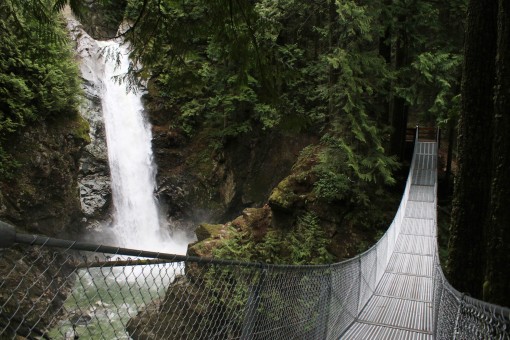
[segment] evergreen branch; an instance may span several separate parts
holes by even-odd
[[[239,1],[240,0],[235,0],[239,7],[242,15],[247,25],[250,35],[251,40],[255,50],[257,67],[259,68],[261,79],[264,84],[269,87],[268,89],[271,94],[274,90],[267,80],[265,69],[264,69],[261,56],[258,42],[256,36],[255,31],[252,26],[248,17]]]
[[[111,39],[114,39],[119,38],[125,36],[129,33],[135,30],[140,23],[143,17],[145,16],[147,9],[148,1],[150,0],[144,0],[142,6],[142,8],[140,12],[133,25],[130,26],[126,31],[122,32]]]

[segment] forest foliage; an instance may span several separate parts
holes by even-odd
[[[150,92],[163,99],[163,109],[175,117],[176,126],[189,136],[206,126],[210,132],[211,145],[220,148],[236,138],[242,138],[255,131],[289,133],[305,131],[317,134],[326,148],[321,158],[325,162],[316,189],[327,198],[344,195],[342,190],[349,182],[367,182],[378,186],[394,183],[393,173],[397,166],[395,155],[402,156],[400,151],[389,147],[390,136],[399,133],[403,145],[402,134],[410,112],[423,124],[444,124],[456,117],[458,110],[462,53],[462,35],[465,0],[458,0],[443,4],[431,1],[394,0],[390,1],[336,0],[305,1],[301,0],[261,1],[222,0],[146,1],[130,0],[125,10],[133,25],[126,35],[134,47],[132,55],[143,67],[132,72],[136,79],[150,79]],[[405,107],[405,118],[400,118],[400,105]],[[399,126],[394,117],[404,120]]]
[[[150,94],[160,98],[160,109],[173,116],[173,126],[191,138],[198,132],[208,130],[211,147],[220,150],[231,142],[257,134],[281,133],[286,134],[302,133],[315,134],[319,139],[319,153],[312,157],[317,160],[312,170],[314,184],[313,193],[319,201],[334,206],[348,205],[352,211],[365,211],[387,193],[387,185],[394,184],[409,115],[418,124],[444,127],[457,119],[459,108],[463,37],[466,0],[456,0],[447,2],[406,0],[329,0],[307,1],[301,0],[259,1],[223,0],[138,1],[130,0],[125,10],[133,25],[126,35],[134,47],[132,57],[144,67],[132,71],[135,79],[148,79]],[[301,217],[284,237],[274,230],[267,234],[263,242],[251,242],[248,235],[240,235],[216,250],[218,256],[278,262],[291,260],[296,263],[326,262],[332,258],[325,243],[313,246],[324,251],[320,254],[294,254],[292,245],[294,232],[303,233],[303,223],[313,232],[320,231],[310,212],[293,212]],[[353,212],[344,222],[359,226],[366,217]],[[312,237],[319,242],[327,242],[327,236],[317,234]]]
[[[129,0],[125,8],[116,6],[133,25],[125,35],[132,43],[136,69],[132,70],[131,79],[148,79],[170,113],[176,115],[179,127],[191,137],[201,125],[210,127],[212,144],[219,148],[230,140],[256,130],[289,133],[306,130],[328,135],[323,142],[347,157],[354,176],[361,181],[392,183],[391,173],[397,165],[388,152],[388,141],[391,131],[392,100],[398,97],[428,120],[446,121],[455,114],[458,100],[462,38],[444,32],[461,30],[465,0],[458,0],[443,4],[429,1],[387,0],[370,1],[354,0],[346,1],[324,0],[311,2],[300,0],[265,1],[201,0]],[[2,3],[2,88],[4,95],[0,132],[2,136],[42,117],[56,115],[76,105],[77,72],[65,42],[65,33],[57,13],[67,3],[82,16],[80,1],[48,0],[20,4],[10,0]],[[399,52],[405,48],[405,62],[399,62]],[[112,1],[101,1],[106,7]]]
[[[79,101],[80,85],[80,80],[77,66],[74,60],[65,28],[65,24],[58,14],[51,10],[52,1],[41,1],[41,5],[33,2],[23,3],[7,0],[0,3],[0,162],[0,177],[10,176],[16,167],[16,161],[5,149],[11,137],[25,126],[29,124],[47,119],[62,119],[63,116],[76,114]],[[41,7],[42,3],[48,7]]]
[[[418,122],[443,124],[454,119],[458,111],[462,54],[462,35],[466,0],[455,0],[445,3],[426,0],[319,0],[315,1],[295,0],[128,0],[125,6],[109,6],[115,1],[103,0],[102,4],[114,11],[122,11],[131,27],[124,35],[132,45],[133,68],[129,76],[132,81],[149,80],[149,93],[161,99],[162,110],[173,116],[177,128],[190,138],[201,130],[209,133],[209,145],[219,150],[231,142],[256,132],[290,134],[301,132],[317,135],[321,146],[315,171],[318,177],[313,191],[325,202],[339,201],[350,195],[361,206],[369,206],[373,195],[380,195],[382,186],[393,184],[399,151],[390,147],[390,136],[401,134],[407,123],[407,115],[413,114]],[[77,106],[79,89],[78,74],[66,42],[65,30],[56,12],[69,2],[75,12],[80,12],[79,0],[24,2],[6,0],[0,6],[1,51],[0,58],[0,145],[4,145],[9,135],[38,120],[61,117]],[[9,172],[9,157],[0,147],[1,172]],[[43,12],[38,12],[34,4],[43,5]]]

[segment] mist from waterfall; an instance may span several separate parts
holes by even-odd
[[[154,194],[156,187],[155,177],[156,173],[151,144],[152,137],[150,123],[145,119],[141,96],[141,91],[129,91],[126,82],[120,80],[127,73],[130,62],[128,44],[111,41],[97,41],[102,51],[102,55],[98,62],[104,62],[104,74],[101,78],[103,86],[101,100],[105,126],[114,210],[113,217],[113,233],[119,246],[146,250],[185,254],[187,242],[183,240],[173,240],[170,234],[164,218],[160,218],[159,205]]]

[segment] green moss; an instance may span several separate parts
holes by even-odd
[[[264,226],[270,223],[267,219],[270,218],[270,209],[267,207],[263,208],[248,208],[243,211],[243,216],[246,222],[247,226],[251,229],[256,229]]]
[[[310,213],[305,213],[298,218],[298,223],[289,230],[284,230],[272,228],[268,228],[262,237],[257,237],[253,229],[243,233],[233,232],[220,243],[216,243],[215,247],[212,251],[215,257],[231,259],[269,263],[292,264],[315,264],[332,262],[334,256],[328,251],[328,247],[331,241],[327,234],[320,225],[319,219],[314,215]]]
[[[73,124],[72,125],[71,135],[78,140],[81,140],[88,144],[91,142],[90,135],[90,127],[88,121],[86,120],[81,116],[77,114]]]
[[[214,164],[212,159],[210,150],[206,149],[200,152],[190,155],[187,163],[194,168],[195,172],[200,178],[205,179],[210,178],[213,173],[213,168],[214,170],[213,164]]]
[[[280,182],[276,188],[272,192],[269,198],[269,204],[273,207],[285,210],[291,210],[296,202],[299,200],[299,197],[293,192],[292,187],[291,177],[289,176]]]
[[[484,300],[488,300],[490,296],[491,289],[491,285],[489,281],[487,279],[483,284],[483,298]]]
[[[190,167],[194,168],[196,174],[202,179],[207,179],[212,177],[214,173],[215,166],[215,162],[214,157],[216,153],[215,152],[214,142],[212,141],[213,137],[213,130],[205,128],[193,137],[195,146],[193,152],[190,152],[189,156],[186,162]]]
[[[313,200],[315,195],[312,189],[317,177],[313,170],[314,165],[317,163],[317,155],[321,146],[311,145],[302,150],[298,159],[292,169],[292,174],[281,181],[278,185],[272,192],[269,199],[269,203],[271,207],[282,210],[287,211],[293,210],[297,207],[306,205],[306,202]]]
[[[311,169],[318,161],[318,157],[323,147],[322,145],[309,145],[302,150],[293,168],[294,171],[298,170],[305,171]]]
[[[77,141],[83,143],[88,144],[91,142],[90,135],[90,126],[87,120],[82,117],[77,111],[73,111],[58,119],[52,119],[48,121],[48,124],[53,131],[58,134],[63,133],[70,135]]]
[[[220,224],[211,224],[203,223],[199,225],[199,226],[195,231],[198,241],[202,241],[207,239],[209,238],[213,238],[217,237],[225,231],[224,225]]]

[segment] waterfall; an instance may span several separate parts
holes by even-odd
[[[88,120],[101,120],[101,111],[105,129],[113,206],[112,227],[94,229],[100,236],[87,234],[97,243],[116,243],[116,246],[178,254],[185,254],[189,239],[176,230],[171,236],[165,218],[160,216],[158,201],[154,194],[156,186],[155,176],[156,172],[151,145],[151,126],[144,116],[141,93],[128,91],[126,83],[116,81],[115,76],[124,76],[129,66],[129,45],[118,41],[96,41],[81,29],[81,24],[71,17],[67,20],[69,29],[77,43],[76,50],[84,83],[87,100],[97,102],[97,97],[101,98],[101,110],[95,109],[96,116]],[[184,271],[182,263],[166,263],[151,265],[78,269],[75,285],[65,304],[66,317],[59,320],[49,332],[51,338],[68,339],[78,335],[93,339],[131,339],[125,328],[127,322],[145,306],[155,299],[164,299],[167,288],[177,273]],[[89,320],[85,326],[71,321],[71,315],[84,317]]]
[[[102,83],[101,102],[105,126],[114,210],[113,215],[113,233],[119,246],[156,251],[178,253],[185,253],[185,243],[173,241],[165,224],[160,220],[158,203],[154,194],[156,187],[155,175],[156,173],[152,155],[152,137],[150,124],[144,117],[140,91],[129,91],[126,83],[116,78],[125,75],[129,66],[129,44],[112,40],[107,42],[97,41],[102,51],[99,62],[104,62],[104,73],[100,79]]]

